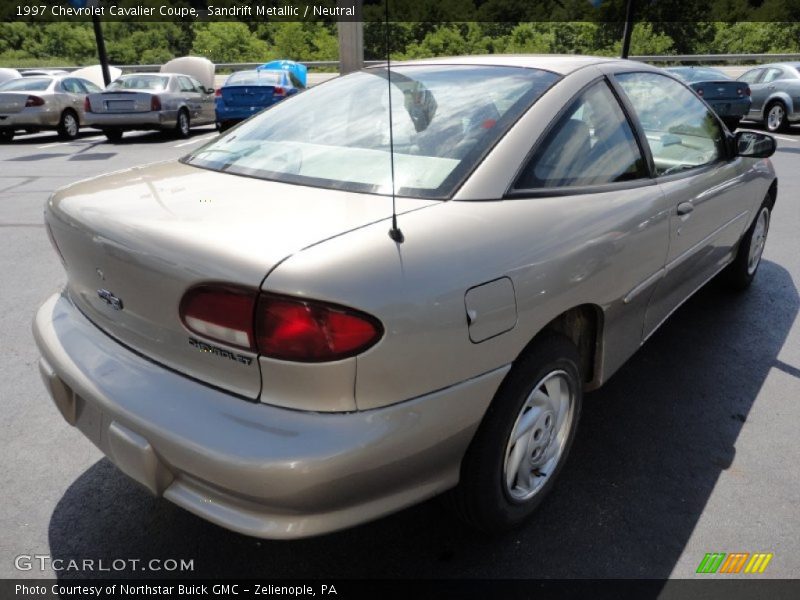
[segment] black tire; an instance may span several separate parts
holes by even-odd
[[[188,111],[185,109],[180,109],[176,120],[175,131],[175,137],[183,139],[188,138],[190,134],[190,117]]]
[[[498,533],[518,526],[531,515],[550,491],[566,460],[575,436],[582,405],[582,382],[579,356],[574,344],[562,334],[544,333],[536,340],[515,363],[498,390],[462,461],[460,484],[448,494],[447,500],[459,516],[474,528],[487,533]],[[564,418],[567,428],[552,433],[558,426],[558,416],[552,417],[552,427],[545,425],[549,408],[535,407],[523,412],[537,389],[544,390],[544,381],[567,382],[570,400]],[[560,453],[544,465],[551,472],[545,473],[535,462],[535,458],[547,452],[553,442],[561,448]],[[512,432],[521,430],[525,414],[536,418],[515,445],[511,440]],[[519,469],[512,469],[506,474],[507,465],[512,464],[517,445],[521,443]],[[531,489],[526,488],[518,472],[526,468],[532,471],[527,476]],[[528,457],[532,444],[539,444]]]
[[[16,133],[12,130],[0,130],[0,143],[10,143],[13,139]]]
[[[115,129],[104,129],[103,132],[109,142],[116,143],[120,142],[123,136],[124,132],[123,130]]]
[[[728,129],[733,132],[737,129],[740,123],[741,118],[737,117],[724,117],[723,121]]]
[[[78,116],[72,109],[67,109],[63,111],[57,129],[58,137],[63,140],[73,140],[77,138],[79,134],[80,124]]]
[[[779,100],[774,100],[768,104],[764,112],[765,118],[765,126],[768,131],[772,133],[778,133],[786,131],[789,126],[786,108],[785,104]],[[774,117],[771,113],[775,112]]]
[[[731,264],[727,266],[723,273],[725,282],[731,288],[738,291],[745,290],[751,285],[761,261],[761,256],[768,233],[771,217],[772,199],[768,196],[759,208],[753,222],[740,241],[736,256]]]

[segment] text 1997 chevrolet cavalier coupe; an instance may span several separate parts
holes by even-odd
[[[601,386],[683,301],[720,271],[733,287],[747,287],[757,271],[778,186],[768,157],[776,150],[773,138],[753,131],[732,135],[690,88],[661,70],[638,63],[601,58],[491,56],[421,61],[372,68],[333,80],[279,104],[177,162],[149,165],[79,183],[55,193],[46,205],[46,226],[68,274],[67,287],[40,307],[34,325],[42,374],[58,409],[128,475],[159,495],[217,524],[258,537],[292,538],[329,532],[379,517],[448,490],[461,514],[484,531],[509,528],[529,516],[557,479],[575,435],[584,391]],[[392,226],[394,190],[398,231]]]

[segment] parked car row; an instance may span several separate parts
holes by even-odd
[[[155,130],[170,131],[179,137],[188,137],[192,126],[216,124],[218,130],[223,130],[275,103],[306,88],[306,67],[290,61],[273,61],[253,70],[233,73],[220,90],[214,90],[214,64],[200,57],[182,57],[166,63],[159,72],[122,74],[117,68],[113,82],[103,89],[85,77],[56,70],[6,73],[5,81],[0,84],[0,142],[9,142],[19,132],[33,133],[46,129],[56,129],[62,139],[76,139],[81,126],[100,129],[111,142],[118,142],[127,130]]]
[[[760,123],[773,133],[787,130],[791,123],[800,122],[800,62],[787,62],[762,65],[749,70],[735,80],[731,78],[719,70],[708,67],[676,67],[666,69],[682,79],[702,97],[722,119],[731,130],[735,130],[741,120],[754,121]]]

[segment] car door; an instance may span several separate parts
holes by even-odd
[[[181,98],[189,109],[192,122],[198,121],[202,121],[202,108],[201,95],[195,87],[188,76],[178,76],[178,84]]]
[[[725,131],[719,120],[698,97],[683,84],[666,75],[650,72],[617,73],[615,80],[625,94],[639,120],[653,163],[654,174],[667,202],[670,222],[670,239],[663,275],[654,293],[647,311],[644,332],[645,337],[651,333],[687,298],[726,265],[745,226],[750,203],[742,176],[745,170],[741,158],[732,158]]]
[[[74,78],[66,78],[61,81],[61,88],[63,95],[63,104],[62,109],[69,105],[76,113],[80,117],[83,113],[83,105],[86,94],[83,87],[78,79]]]
[[[190,77],[191,82],[199,95],[200,104],[199,117],[195,120],[199,123],[207,123],[215,121],[215,97],[213,91],[209,92],[206,89],[197,79]]]
[[[766,101],[771,96],[775,89],[774,81],[781,77],[783,73],[781,69],[773,67],[765,69],[758,81],[751,86],[751,96],[752,102],[751,109],[751,113],[758,118],[761,118]]]
[[[767,69],[761,68],[756,68],[748,71],[739,77],[738,80],[747,83],[751,90],[751,105],[749,113],[748,112],[750,118],[761,118],[761,107],[765,99],[765,95],[761,93],[760,105],[755,93],[760,89],[757,87],[757,83],[760,79]]]
[[[642,329],[649,299],[664,265],[669,237],[669,224],[663,194],[651,176],[642,146],[634,132],[630,121],[606,79],[601,77],[572,99],[536,145],[512,186],[511,197],[536,203],[538,207],[563,218],[554,225],[565,248],[572,248],[554,259],[547,276],[558,282],[545,292],[537,263],[515,274],[514,283],[521,304],[537,302],[557,290],[584,287],[589,298],[604,298],[608,306],[604,343],[610,351],[604,355],[604,372],[614,372],[641,344]]]

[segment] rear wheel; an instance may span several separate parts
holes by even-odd
[[[180,109],[178,113],[175,130],[175,135],[180,138],[188,138],[190,133],[190,120],[188,112],[184,109]]]
[[[106,137],[110,142],[115,143],[120,142],[122,138],[124,133],[122,130],[114,129],[104,129],[103,132]]]
[[[771,204],[769,196],[760,207],[754,221],[741,240],[735,259],[725,270],[725,278],[730,287],[737,290],[744,290],[750,286],[760,263],[768,233],[771,216]]]
[[[776,100],[769,104],[766,110],[766,126],[769,132],[780,132],[785,131],[788,127],[786,108],[783,102]]]
[[[79,122],[76,113],[68,109],[63,112],[57,129],[58,135],[61,139],[70,140],[77,139],[79,132]]]
[[[498,391],[462,462],[460,484],[450,494],[450,499],[460,516],[477,529],[492,533],[510,529],[520,524],[531,515],[549,492],[565,461],[574,438],[582,405],[582,382],[579,356],[574,344],[563,335],[547,333],[535,342],[515,364]]]
[[[14,137],[15,133],[13,130],[0,130],[0,143],[8,143],[12,141]]]

